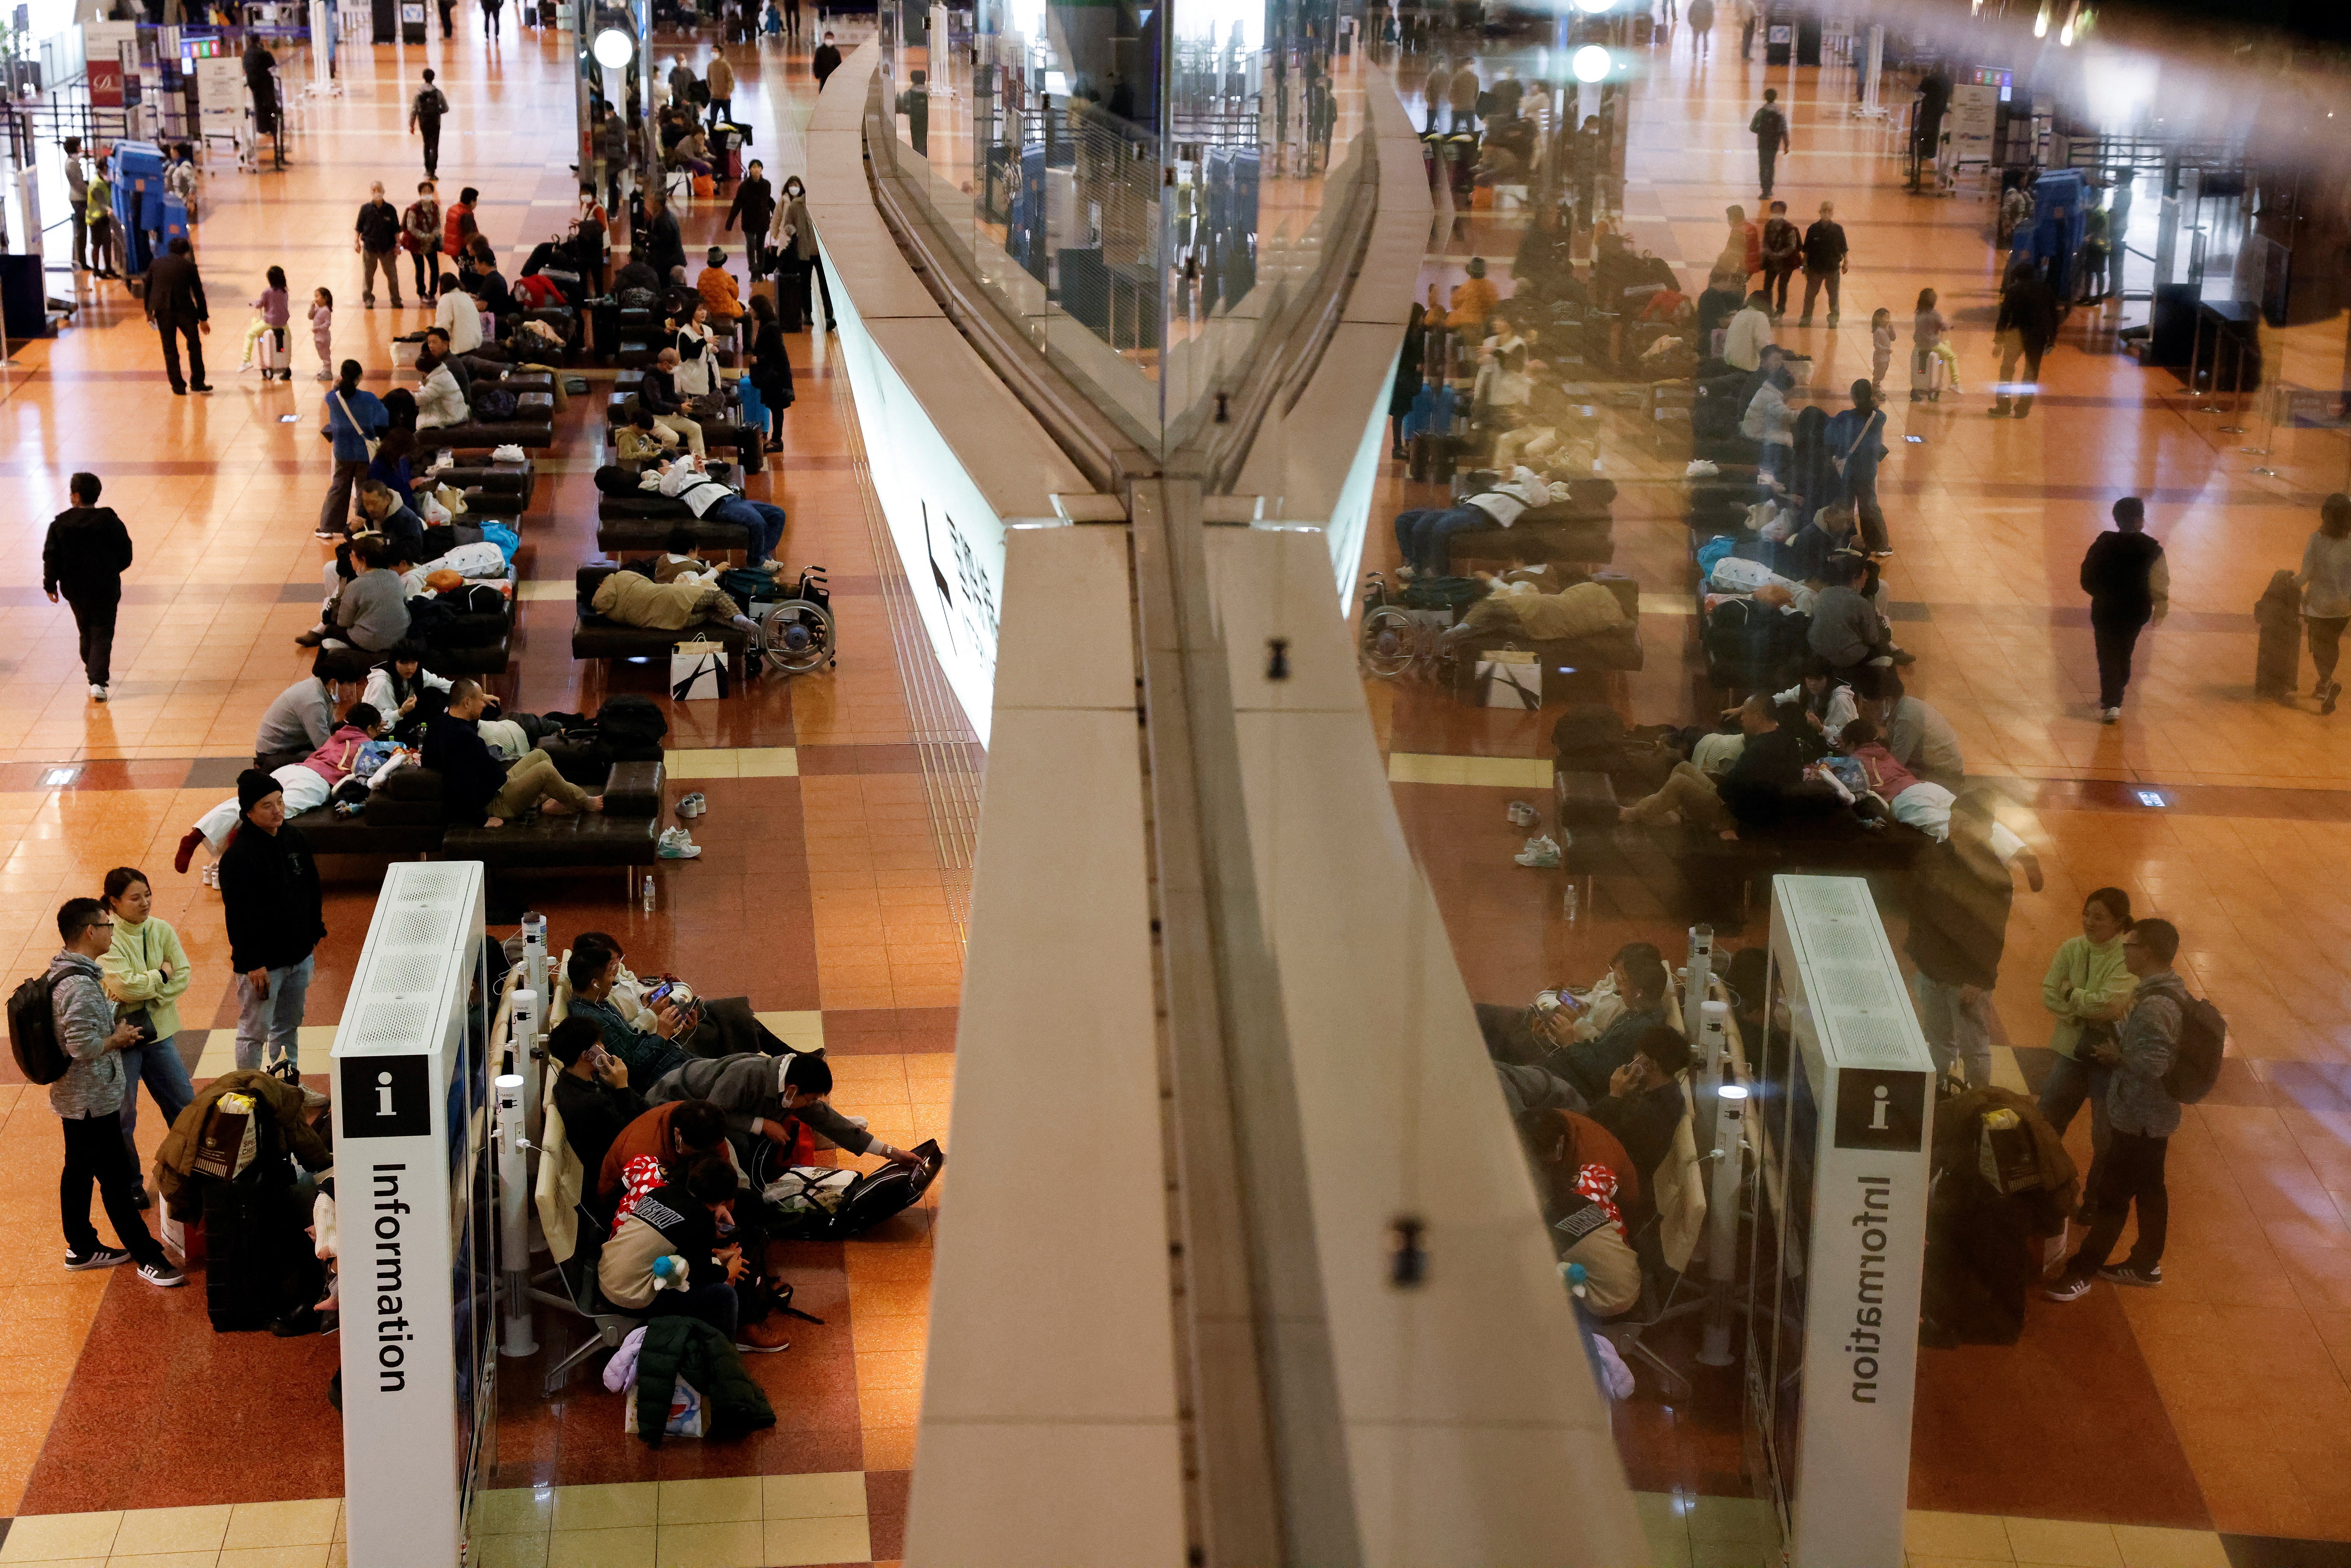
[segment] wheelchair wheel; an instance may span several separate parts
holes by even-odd
[[[1394,679],[1409,670],[1421,650],[1422,627],[1399,607],[1384,605],[1367,611],[1363,618],[1361,654],[1364,669],[1376,679]]]
[[[810,600],[795,599],[780,601],[766,618],[762,655],[769,670],[787,676],[809,672],[832,664],[835,658],[834,626],[829,609]]]

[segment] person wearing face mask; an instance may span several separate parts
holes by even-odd
[[[811,60],[811,71],[821,91],[829,77],[841,65],[841,55],[836,45],[833,33],[829,30],[823,34],[820,45],[813,53]]]
[[[750,276],[755,282],[766,276],[770,267],[768,235],[776,215],[777,204],[772,186],[765,176],[761,161],[751,160],[731,204],[723,228],[732,231],[739,219],[746,240]]]
[[[820,296],[824,308],[825,332],[836,330],[833,308],[802,181],[796,175],[788,178],[783,190],[784,205],[776,217],[773,236],[783,275],[779,281],[779,298],[786,301],[786,330],[798,330],[797,320],[803,317],[813,324],[815,299]]]
[[[821,1051],[773,1056],[750,1051],[719,1058],[690,1060],[664,1073],[646,1092],[648,1103],[657,1105],[674,1101],[705,1100],[716,1106],[725,1116],[728,1135],[746,1169],[757,1169],[759,1140],[766,1140],[788,1153],[804,1128],[853,1155],[876,1155],[902,1166],[919,1167],[919,1156],[883,1142],[827,1103],[834,1080]]]

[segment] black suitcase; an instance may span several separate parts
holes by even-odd
[[[204,1180],[203,1196],[205,1239],[205,1285],[208,1317],[215,1333],[266,1330],[277,1319],[316,1301],[323,1290],[323,1276],[295,1200],[285,1155],[273,1156],[279,1172],[269,1173],[272,1156],[258,1156],[241,1176],[234,1181]]]

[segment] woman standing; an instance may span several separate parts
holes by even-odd
[[[764,451],[778,453],[784,412],[794,400],[793,371],[783,333],[778,325],[774,306],[765,294],[755,294],[749,303],[756,325],[747,374],[768,411],[768,431]]]
[[[710,310],[707,303],[695,303],[690,319],[676,327],[673,346],[679,351],[680,364],[674,379],[679,392],[695,396],[707,396],[718,390],[717,336],[710,322]],[[688,343],[699,344],[699,351],[689,355]]]
[[[2040,1110],[2062,1138],[2085,1101],[2091,1105],[2093,1152],[2103,1150],[2108,1139],[2106,1091],[2116,1024],[2128,1011],[2136,981],[2124,962],[2122,939],[2132,925],[2128,895],[2110,886],[2088,894],[2082,913],[2082,933],[2063,942],[2053,956],[2043,983],[2043,1007],[2054,1019],[2049,1043],[2056,1058],[2039,1096]],[[2064,1235],[2053,1240],[2054,1256],[2063,1256]],[[2087,1226],[2091,1218],[2085,1208],[2076,1222]],[[2085,1182],[2085,1194],[2095,1189]]]
[[[2302,612],[2316,673],[2314,695],[2322,700],[2322,714],[2334,713],[2342,687],[2334,678],[2343,632],[2351,621],[2351,497],[2339,493],[2328,496],[2323,504],[2321,528],[2309,538],[2295,583],[2304,591]]]
[[[804,183],[797,174],[787,179],[783,190],[786,204],[778,211],[773,234],[773,246],[795,276],[783,279],[783,286],[796,288],[799,312],[813,327],[815,298],[820,295],[824,308],[824,332],[836,331],[834,312],[823,270],[813,225],[806,204]]]
[[[174,1040],[180,1026],[175,1000],[188,989],[191,978],[188,961],[179,936],[168,923],[152,915],[152,887],[141,870],[120,866],[109,872],[103,883],[103,903],[114,919],[113,944],[100,963],[106,992],[117,1003],[118,1021],[147,1024],[141,1041],[121,1051],[126,1091],[120,1111],[121,1132],[136,1166],[137,1086],[143,1082],[169,1126],[193,1101],[193,1084]],[[142,1189],[138,1205],[149,1207]]]

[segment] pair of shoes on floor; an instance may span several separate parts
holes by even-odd
[[[64,1264],[68,1270],[82,1271],[118,1267],[132,1260],[129,1250],[100,1246],[88,1252],[68,1251]],[[177,1288],[187,1283],[185,1275],[167,1260],[160,1263],[142,1264],[138,1267],[138,1274],[145,1281],[159,1288]]]
[[[699,857],[703,852],[701,847],[693,842],[685,828],[674,826],[664,830],[658,841],[656,857],[665,860],[688,860]]]
[[[706,797],[702,791],[694,791],[682,798],[674,809],[680,818],[690,819],[704,815],[706,811]]]
[[[1531,869],[1555,869],[1562,864],[1562,850],[1558,842],[1547,835],[1537,835],[1529,839],[1521,852],[1513,857],[1515,863]]]

